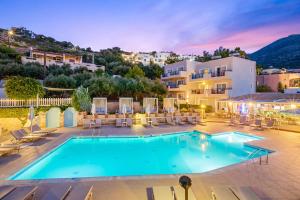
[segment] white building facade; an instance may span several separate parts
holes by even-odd
[[[167,85],[170,97],[176,97],[181,104],[187,103],[194,105],[198,105],[202,104],[212,106],[215,110],[218,100],[242,95],[255,93],[256,89],[256,62],[242,58],[236,57],[228,57],[206,62],[199,62],[187,60],[164,66],[165,73],[162,77],[162,79]]]
[[[69,64],[71,67],[73,69],[81,67],[85,67],[90,71],[95,71],[98,69],[105,70],[105,66],[99,66],[93,63],[86,63],[82,62],[82,56],[78,55],[73,55],[69,54],[61,53],[43,52],[35,50],[32,50],[29,57],[25,56],[22,56],[21,59],[22,64],[31,63],[39,63],[39,64],[48,66],[52,65],[56,65],[61,66],[65,64]]]

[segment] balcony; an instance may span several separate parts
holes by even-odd
[[[225,70],[223,71],[215,72],[211,72],[211,77],[220,77],[225,76],[226,72]]]
[[[164,80],[164,79],[177,78],[183,78],[187,77],[187,72],[185,71],[174,71],[167,73],[163,74],[161,78]]]
[[[233,88],[213,88],[215,89],[210,89],[210,94],[214,94],[219,95],[226,94],[227,95],[228,94],[228,90],[231,90]]]
[[[205,96],[211,95],[215,96],[222,95],[228,95],[228,91],[232,89],[233,88],[214,88],[210,89],[197,89],[191,90],[191,95],[199,95],[204,97]]]
[[[192,80],[202,78],[204,77],[204,74],[202,73],[194,73],[196,74],[192,74],[191,77]]]
[[[214,78],[218,78],[218,77],[226,79],[230,79],[231,70],[226,70],[222,71],[218,71],[220,72],[212,71],[208,73],[195,73],[190,76],[190,81],[199,81],[211,79],[213,80]]]
[[[167,87],[169,91],[180,91],[181,88],[179,87],[187,84],[184,82],[180,82],[182,83],[171,83],[167,84]]]

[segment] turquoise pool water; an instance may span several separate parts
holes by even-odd
[[[116,176],[130,176],[151,175],[174,174],[201,173],[238,163],[248,160],[251,153],[258,149],[244,144],[244,142],[263,139],[262,138],[234,132],[218,134],[219,135],[211,136],[194,131],[195,132],[184,132],[165,135],[141,137],[73,137],[52,151],[38,159],[9,178],[11,180],[25,180],[42,179],[65,178],[99,177]],[[254,155],[255,157],[268,153],[265,151],[260,151]]]

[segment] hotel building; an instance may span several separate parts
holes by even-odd
[[[30,51],[30,55],[29,57],[25,56],[20,57],[23,64],[30,63],[34,63],[36,62],[42,65],[50,66],[51,65],[57,65],[61,66],[65,64],[69,64],[71,67],[73,69],[81,67],[85,67],[90,71],[95,71],[98,69],[102,69],[104,72],[105,68],[104,66],[99,66],[93,63],[86,63],[82,62],[82,56],[80,55],[76,55],[64,53],[60,53],[44,52],[36,50],[32,50]]]
[[[177,98],[179,103],[182,104],[188,103],[194,105],[209,105],[216,109],[218,105],[217,102],[221,99],[226,99],[237,96],[255,93],[256,89],[256,62],[242,58],[233,56],[225,58],[203,62],[190,61],[186,60],[172,64],[164,66],[164,73],[161,78],[167,85],[169,93],[169,97]]]

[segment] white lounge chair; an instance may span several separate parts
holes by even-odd
[[[94,127],[96,128],[100,128],[102,125],[102,120],[100,119],[95,119],[95,123]]]
[[[166,117],[166,120],[167,124],[172,125],[176,125],[174,121],[173,121],[171,117]]]
[[[147,118],[143,117],[142,116],[141,121],[142,125],[145,127],[149,127],[150,125],[148,122]]]
[[[176,124],[182,125],[186,124],[182,121],[182,117],[178,116],[175,116],[175,120]]]
[[[262,124],[262,120],[260,119],[255,119],[254,124],[252,125],[250,125],[256,129],[258,129],[262,130],[263,128]]]
[[[191,116],[188,116],[187,119],[188,123],[193,124],[191,125],[196,125],[197,123],[195,118]]]
[[[151,117],[152,125],[154,126],[158,126],[160,124],[157,122],[157,118],[155,117]]]
[[[48,133],[52,133],[58,130],[56,129],[58,128],[47,128],[43,129],[37,124],[36,124],[32,126],[32,131],[30,132],[35,133],[44,133],[44,132]]]
[[[83,128],[92,128],[92,123],[91,119],[83,119]]]
[[[116,121],[116,127],[122,127],[122,119],[121,118],[117,118]]]
[[[268,119],[270,120],[266,120],[266,123],[264,127],[263,125],[263,128],[270,129],[271,129],[275,128],[275,119]]]
[[[194,117],[196,118],[197,125],[198,124],[204,126],[205,126],[205,124],[206,122],[199,116]]]
[[[247,116],[243,116],[245,115],[241,116],[240,115],[239,124],[242,125],[246,125],[247,120]]]
[[[37,135],[26,135],[21,132],[19,131],[21,130],[14,130],[16,131],[11,131],[11,135],[15,138],[17,142],[30,142],[38,140],[42,138],[41,136]]]
[[[133,124],[132,119],[133,118],[127,118],[126,121],[127,121],[127,125],[128,127],[132,127]]]
[[[22,145],[16,144],[0,144],[0,153],[1,157],[3,155],[9,154],[15,152],[19,152],[20,150],[20,146]]]

